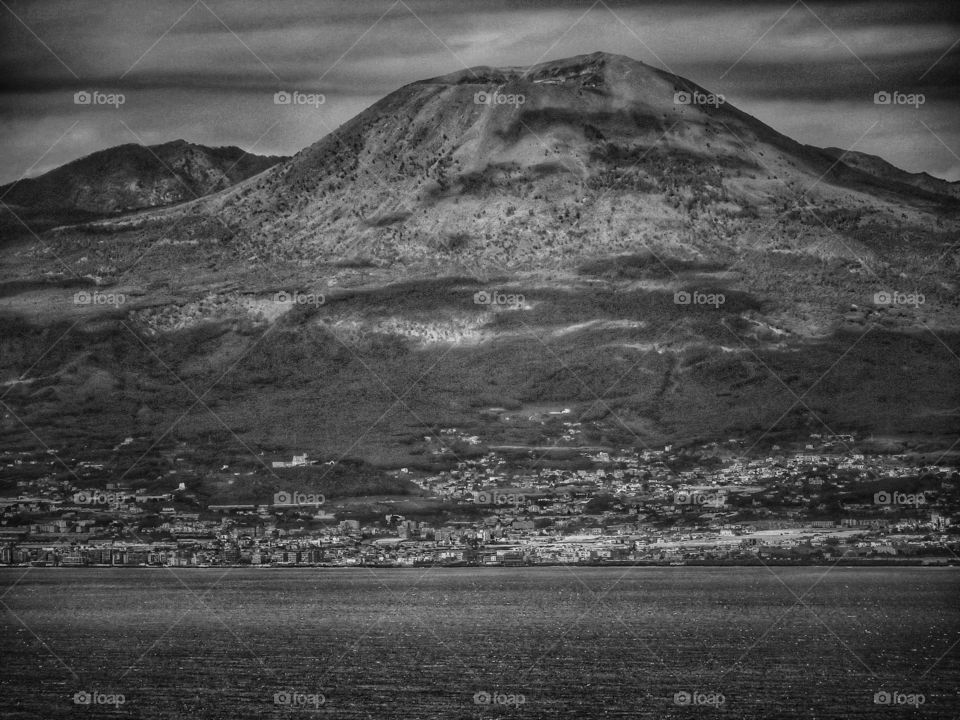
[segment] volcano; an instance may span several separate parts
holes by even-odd
[[[907,174],[856,153],[849,164],[834,151],[803,146],[735,108],[727,99],[682,78],[619,55],[599,53],[522,68],[479,67],[407,85],[380,101],[337,130],[262,177],[242,183],[202,204],[241,230],[258,257],[321,261],[359,257],[384,266],[449,265],[459,263],[467,267],[542,268],[644,247],[678,252],[692,259],[742,242],[741,222],[814,206],[822,215],[851,212],[896,216],[906,208],[911,219],[929,224],[945,204],[956,208],[957,185],[931,179],[920,187]],[[844,247],[824,237],[808,239],[794,249],[863,258],[870,251],[854,241]]]
[[[452,460],[425,441],[447,429],[478,438],[480,446],[562,446],[572,439],[594,446],[747,438],[760,447],[816,432],[882,436],[900,444],[936,444],[960,432],[959,336],[957,184],[905,173],[874,157],[799,144],[736,108],[728,97],[626,57],[597,53],[521,68],[478,67],[409,84],[393,92],[308,148],[246,179],[179,204],[69,225],[7,243],[4,258],[2,367],[10,404],[29,427],[51,427],[67,446],[116,443],[131,433],[156,440],[157,453],[176,440],[212,451],[239,441],[238,456],[256,447],[316,455],[348,453],[385,466],[437,466]],[[77,289],[115,302],[76,302]],[[99,210],[132,205],[88,199]],[[30,378],[18,376],[39,356]]]

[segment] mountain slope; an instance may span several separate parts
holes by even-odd
[[[40,213],[66,213],[73,212],[103,215],[168,205],[186,201],[223,189],[272,167],[284,158],[251,155],[236,147],[208,147],[178,140],[153,146],[125,144],[91,154],[34,178],[25,179],[0,187],[0,194],[6,204]]]
[[[960,182],[950,182],[936,178],[924,172],[912,173],[897,168],[883,159],[876,156],[855,151],[845,151],[839,148],[831,147],[822,149],[825,153],[842,162],[849,167],[859,170],[877,179],[908,186],[927,192],[933,195],[960,200]]]
[[[905,204],[926,213],[940,201],[901,184],[886,183],[819,150],[796,143],[687,80],[622,56],[597,53],[522,69],[480,67],[410,84],[395,91],[326,137],[265,174],[200,203],[201,213],[214,213],[242,231],[247,255],[305,260],[362,257],[383,265],[457,262],[483,265],[540,267],[555,264],[557,256],[571,258],[636,249],[638,244],[700,255],[706,248],[691,235],[709,235],[711,243],[734,243],[742,221],[788,210],[806,188],[812,188],[805,200],[824,210],[894,210]]]

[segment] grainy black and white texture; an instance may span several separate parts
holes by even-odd
[[[290,718],[944,718],[960,716],[960,468],[960,10],[951,2],[465,2],[415,0],[330,2],[0,0],[0,718]]]

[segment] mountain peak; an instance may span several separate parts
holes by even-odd
[[[578,67],[586,69],[591,68],[598,68],[607,66],[633,68],[652,68],[641,61],[637,60],[626,55],[601,51],[596,51],[592,53],[573,56],[539,63],[533,67],[533,71],[552,68],[559,68]]]
[[[210,147],[179,139],[149,146],[129,143],[101,150],[73,161],[34,178],[24,179],[1,188],[9,204],[20,207],[21,211],[36,212],[65,220],[85,220],[91,217],[175,204],[226,188],[274,165],[283,158],[256,156],[232,146]]]
[[[650,66],[624,55],[599,51],[591,53],[537,63],[532,66],[505,66],[501,67],[477,66],[460,70],[444,75],[424,80],[413,84],[452,85],[501,83],[524,81],[535,83],[550,82],[555,84],[577,81],[582,81],[592,75],[597,82],[603,79],[602,73],[622,75],[632,72],[640,72],[661,73]]]

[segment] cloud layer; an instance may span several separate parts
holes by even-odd
[[[0,183],[45,171],[96,150],[127,142],[157,143],[178,138],[210,145],[236,145],[261,154],[291,154],[310,144],[386,94],[406,83],[476,65],[525,65],[598,50],[624,54],[691,79],[802,143],[849,148],[876,154],[905,169],[960,181],[960,14],[954,2],[754,2],[555,2],[495,0],[471,6],[452,0],[340,0],[252,3],[241,0],[115,1],[41,0],[0,5],[0,145],[5,161],[0,169]],[[276,90],[324,93],[323,106],[277,106],[272,101]],[[873,95],[881,90],[924,94],[921,107],[874,105]],[[124,94],[123,105],[75,105],[74,94],[82,90]]]

